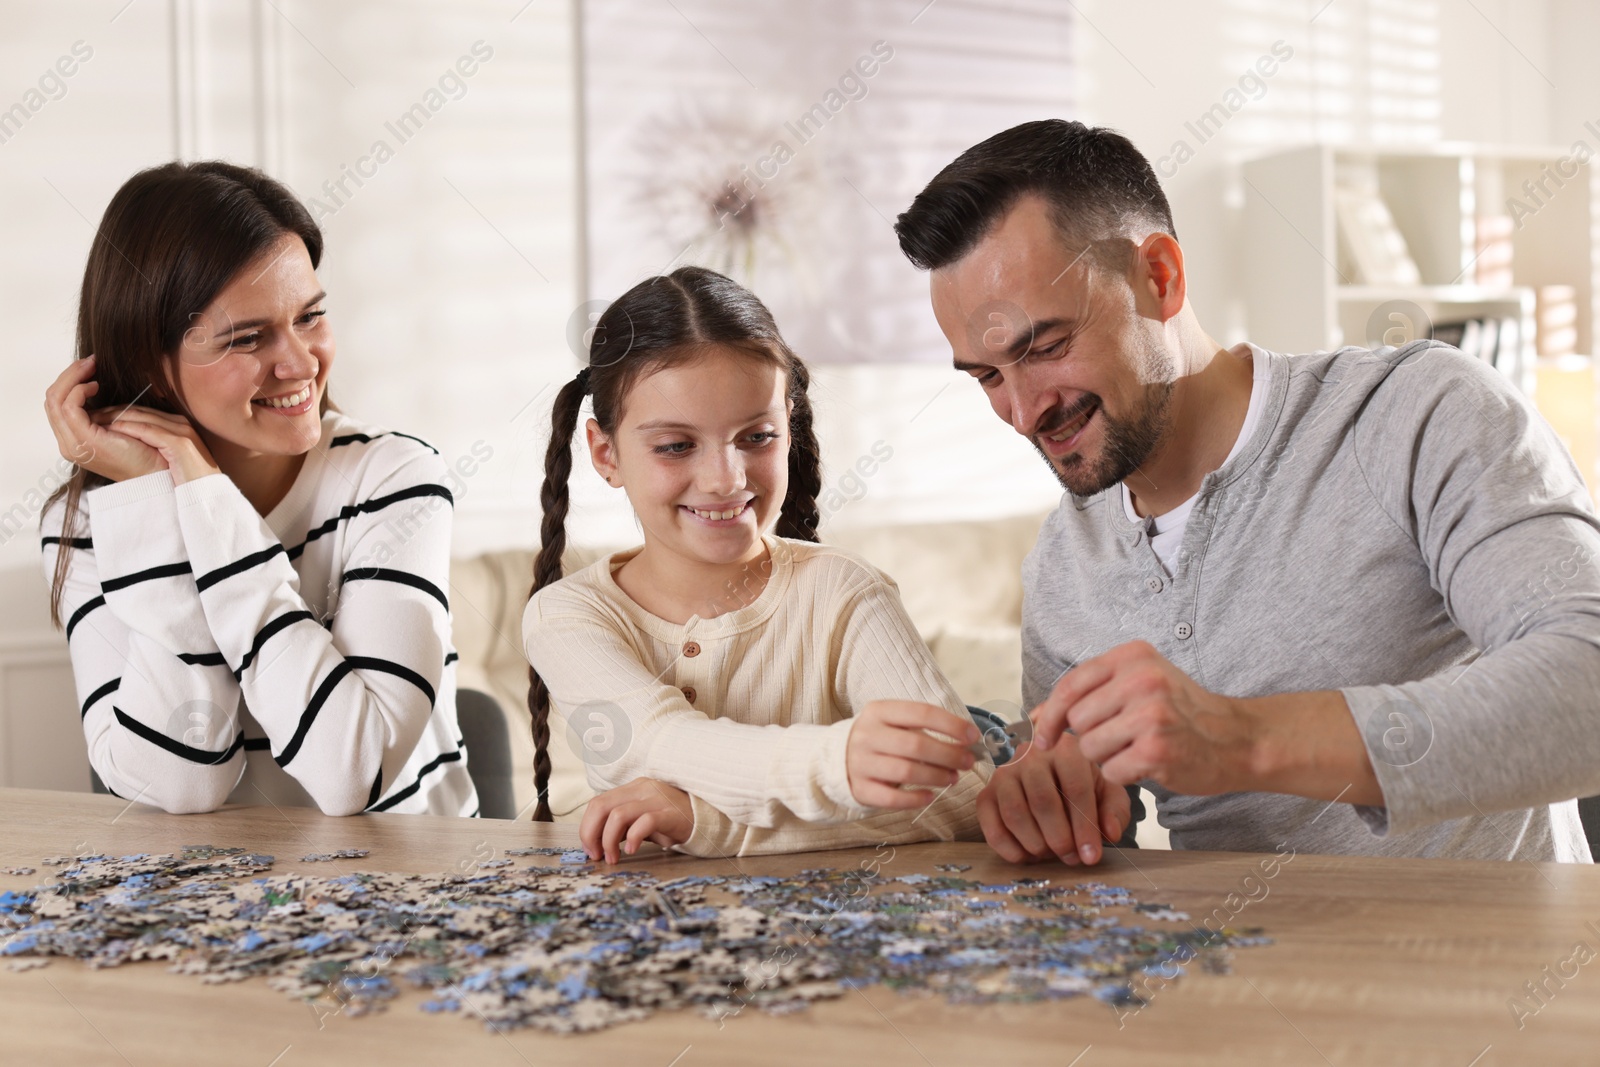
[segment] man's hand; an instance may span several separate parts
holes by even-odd
[[[895,809],[923,807],[936,799],[935,789],[946,789],[955,783],[962,772],[974,766],[975,758],[965,746],[978,742],[980,735],[972,721],[938,706],[908,701],[882,700],[868,702],[852,726],[847,744],[846,764],[850,793],[862,806]],[[958,739],[958,743],[938,739],[929,731]]]
[[[650,778],[640,778],[605,792],[588,801],[580,827],[580,839],[590,858],[603,858],[609,865],[619,862],[621,854],[632,855],[646,839],[664,848],[685,842],[692,836],[694,821],[690,799],[684,791]]]
[[[1148,779],[1181,794],[1208,795],[1252,788],[1257,780],[1256,754],[1262,730],[1259,717],[1242,702],[1204,690],[1146,642],[1134,640],[1070,669],[1032,714],[1035,724],[1035,743],[1049,750],[1070,726],[1084,755],[1099,765],[1109,782],[1128,784]]]
[[[1012,863],[1036,862],[1058,858],[1069,865],[1097,863],[1102,856],[1102,840],[1119,841],[1130,820],[1130,800],[1123,786],[1109,783],[1098,768],[1084,756],[1074,738],[1068,737],[1048,751],[1031,749],[1018,760],[997,769],[977,800],[979,820],[987,842],[1001,857]]]
[[[1240,791],[1261,791],[1379,806],[1385,803],[1367,749],[1344,695],[1338,689],[1232,699],[1204,689],[1144,641],[1132,641],[1086,661],[1066,673],[1033,712],[1036,744],[1048,750],[1070,727],[1083,754],[1099,765],[1109,783],[1130,784],[1149,779],[1178,794],[1209,795]]]

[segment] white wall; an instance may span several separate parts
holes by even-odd
[[[1593,0],[1551,0],[1547,17],[1549,46],[1544,67],[1559,87],[1552,93],[1550,141],[1557,146],[1568,146],[1581,137],[1594,149],[1600,149],[1600,139],[1585,127],[1588,122],[1600,128],[1600,65],[1595,62],[1594,50],[1600,39],[1600,5]]]
[[[536,0],[525,7],[492,0],[352,0],[334,6],[301,0],[182,0],[44,5],[0,2],[0,99],[6,107],[79,39],[94,51],[57,99],[46,104],[0,147],[0,199],[6,214],[0,273],[8,314],[0,382],[25,413],[0,429],[8,460],[0,469],[0,512],[36,509],[38,481],[55,466],[54,446],[39,406],[44,388],[70,358],[77,285],[95,224],[115,189],[137,169],[169,159],[222,157],[263,167],[292,186],[319,216],[327,242],[322,268],[339,354],[330,392],[353,415],[425,435],[452,459],[482,439],[495,453],[468,485],[459,514],[464,545],[514,537],[528,529],[531,470],[519,466],[539,432],[539,406],[525,407],[548,382],[571,372],[562,332],[577,298],[573,33],[570,0]],[[477,45],[476,72],[432,99],[443,103],[403,144],[391,125]],[[33,563],[38,546],[31,524],[0,546],[0,567]],[[381,141],[395,154],[359,185],[345,176]]]
[[[168,55],[168,21],[127,13],[112,25],[112,8],[90,15],[81,10],[16,2],[0,6],[0,18],[8,28],[0,39],[0,113],[25,100],[28,89],[38,92],[38,79],[77,44],[90,55],[63,82],[65,94],[45,101],[19,128],[7,123],[0,149],[0,201],[4,236],[0,240],[0,290],[4,300],[6,327],[0,334],[0,390],[16,404],[16,414],[0,425],[5,461],[0,467],[0,514],[20,503],[36,515],[28,490],[48,489],[59,459],[42,412],[43,391],[70,357],[78,285],[96,221],[117,184],[136,169],[173,153],[170,85],[148,73]],[[0,562],[11,565],[38,559],[35,520],[24,514],[20,534],[1,533]]]
[[[1594,32],[1595,5],[1587,0],[1528,3],[1519,0],[1446,0],[1441,4],[1444,92],[1443,139],[1516,144],[1552,145],[1570,143],[1555,112],[1582,99],[1578,82],[1593,66],[1592,48],[1600,39]],[[1589,13],[1589,33],[1571,20],[1580,8]],[[1600,102],[1590,77],[1589,104]],[[1588,55],[1560,51],[1572,45],[1580,46]]]
[[[94,223],[112,192],[134,169],[174,155],[220,153],[269,166],[307,197],[361,154],[475,39],[490,42],[495,58],[327,224],[326,276],[340,349],[334,395],[351,412],[425,435],[454,457],[482,439],[496,450],[458,508],[459,551],[531,541],[551,390],[577,368],[564,340],[568,314],[579,304],[570,0],[536,0],[512,23],[518,5],[500,2],[180,0],[49,5],[0,0],[0,107],[8,106],[78,39],[95,55],[0,151],[0,286],[8,307],[0,383],[22,413],[0,427],[0,514],[24,497],[56,460],[38,400],[69,354],[77,285]],[[1282,144],[1312,139],[1389,140],[1402,137],[1570,144],[1587,118],[1600,118],[1600,85],[1586,49],[1600,34],[1593,0],[1341,0],[1294,3],[1263,0],[1079,0],[1076,40],[1080,118],[1121,128],[1155,159],[1192,134],[1185,130],[1278,38],[1295,49],[1260,99],[1246,104],[1167,181],[1203,321],[1225,342],[1248,334],[1239,283],[1237,160]],[[1049,506],[1059,491],[1029,446],[994,417],[971,382],[937,365],[819,368],[815,392],[830,481],[879,439],[895,450],[862,497],[831,517],[837,523],[931,520],[1032,511]],[[632,530],[625,506],[589,476],[576,486],[575,536],[613,541]],[[0,567],[34,564],[32,534],[0,545]]]

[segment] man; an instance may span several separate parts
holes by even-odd
[[[1122,784],[1149,787],[1176,848],[1589,861],[1575,798],[1600,791],[1600,532],[1579,473],[1546,422],[1489,366],[1431,342],[1288,357],[1246,343],[1225,350],[1207,335],[1186,298],[1185,264],[1166,199],[1146,159],[1120,134],[1068,121],[1019,125],[968,150],[929,183],[895,226],[904,253],[931,276],[932,309],[961,369],[979,380],[997,414],[1032,441],[1067,491],[1024,566],[1024,689],[1040,750],[998,772],[979,800],[987,840],[1007,860],[1098,860],[1101,836],[1116,841],[1130,818]]]

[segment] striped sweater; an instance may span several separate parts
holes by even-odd
[[[114,794],[177,813],[213,810],[224,803],[314,805],[329,814],[388,811],[469,816],[478,812],[455,715],[455,672],[447,594],[453,500],[438,452],[415,438],[367,427],[331,410],[322,419],[322,435],[284,499],[263,519],[226,475],[211,475],[176,487],[165,470],[85,492],[73,531],[64,535],[59,500],[41,519],[45,574],[52,577],[64,537],[72,547],[61,604],[91,765]]]
[[[917,633],[890,578],[860,558],[826,545],[767,537],[770,563],[752,565],[771,574],[752,603],[726,611],[743,597],[733,590],[711,597],[706,616],[675,625],[644,610],[617,585],[613,573],[639,550],[612,555],[541,590],[524,609],[523,632],[526,654],[550,689],[551,808],[558,818],[578,818],[591,795],[646,776],[690,793],[695,828],[681,850],[697,856],[747,855],[981,837],[974,801],[994,769],[984,760],[922,810],[884,810],[860,806],[849,787],[845,756],[854,714],[875,699],[915,700],[940,705],[966,722],[966,709]]]

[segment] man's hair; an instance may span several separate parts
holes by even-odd
[[[1147,159],[1125,136],[1104,127],[1089,127],[1080,122],[1052,119],[1016,125],[970,148],[940,171],[898,218],[895,228],[903,254],[919,269],[940,269],[964,257],[1023,195],[1034,194],[1046,199],[1059,232],[1070,242],[1084,245],[1123,234],[1140,224],[1176,236],[1169,204]]]

